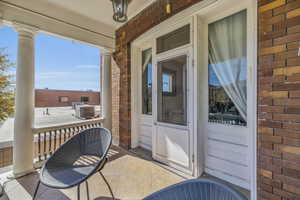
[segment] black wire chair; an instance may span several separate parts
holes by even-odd
[[[77,198],[80,200],[80,184],[86,182],[87,196],[89,200],[89,195],[88,178],[98,172],[105,182],[112,196],[113,200],[115,199],[111,188],[101,171],[106,163],[107,161],[107,155],[112,142],[112,137],[110,131],[104,128],[92,128],[83,131],[74,136],[61,146],[54,153],[46,162],[42,168],[40,173],[40,177],[33,196],[33,200],[35,199],[40,185],[41,184],[51,188],[60,189],[65,189],[77,186]]]
[[[154,193],[147,197],[142,200],[247,200],[247,198],[239,192],[233,188],[224,183],[215,180],[204,178],[196,179],[186,181],[173,185]]]

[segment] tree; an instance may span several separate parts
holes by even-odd
[[[4,120],[14,113],[14,89],[12,86],[12,75],[7,74],[11,68],[15,66],[14,65],[13,63],[9,61],[8,56],[8,55],[4,53],[4,49],[0,49],[0,121]]]

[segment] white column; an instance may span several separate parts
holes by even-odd
[[[15,28],[18,33],[18,55],[17,59],[16,80],[15,110],[14,132],[13,159],[13,172],[15,176],[20,176],[30,172],[33,170],[33,137],[32,130],[34,123],[34,60],[35,48],[34,39],[37,29],[33,27],[26,25],[16,23]]]
[[[101,85],[101,100],[102,110],[104,121],[103,126],[108,129],[111,130],[112,126],[112,93],[111,74],[111,53],[102,51],[101,54],[101,80],[102,78]]]

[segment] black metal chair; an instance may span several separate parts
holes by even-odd
[[[108,187],[113,199],[115,198],[109,184],[101,172],[107,161],[107,154],[112,142],[112,137],[110,131],[104,128],[92,128],[83,131],[74,136],[61,146],[54,153],[46,162],[42,168],[40,174],[40,179],[37,185],[34,193],[33,200],[35,199],[40,185],[41,184],[51,188],[60,189],[65,189],[77,186],[77,198],[80,200],[80,184],[84,182],[86,183],[87,195],[89,200],[89,190],[87,181],[89,177],[98,172],[99,172]]]
[[[152,194],[142,200],[247,200],[247,198],[239,192],[233,188],[224,183],[214,180],[205,178],[196,179],[190,180],[180,183],[173,185],[162,190]]]

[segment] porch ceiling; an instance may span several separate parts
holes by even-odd
[[[111,0],[90,0],[86,1],[80,0],[38,0],[40,1],[32,0],[9,0],[7,1],[17,5],[25,8],[32,9],[38,12],[45,13],[52,12],[47,9],[51,7],[45,7],[42,5],[51,5],[56,7],[58,9],[54,12],[60,12],[64,10],[73,12],[77,14],[99,22],[103,23],[112,27],[117,28],[123,24],[117,23],[113,21],[112,16],[113,14],[112,9],[112,5]],[[137,14],[155,0],[132,0],[129,6],[128,10],[128,14],[129,18]]]
[[[43,0],[57,5],[63,8],[69,9],[75,12],[90,18],[101,21],[106,24],[111,25],[114,27],[117,27],[121,25],[120,23],[117,23],[113,21],[112,16],[113,14],[112,9],[112,5],[111,0],[91,0],[87,1],[77,0],[67,0],[63,1],[59,0]],[[144,8],[152,2],[155,0],[133,0],[130,4],[128,10],[128,14],[129,18],[135,15]]]

